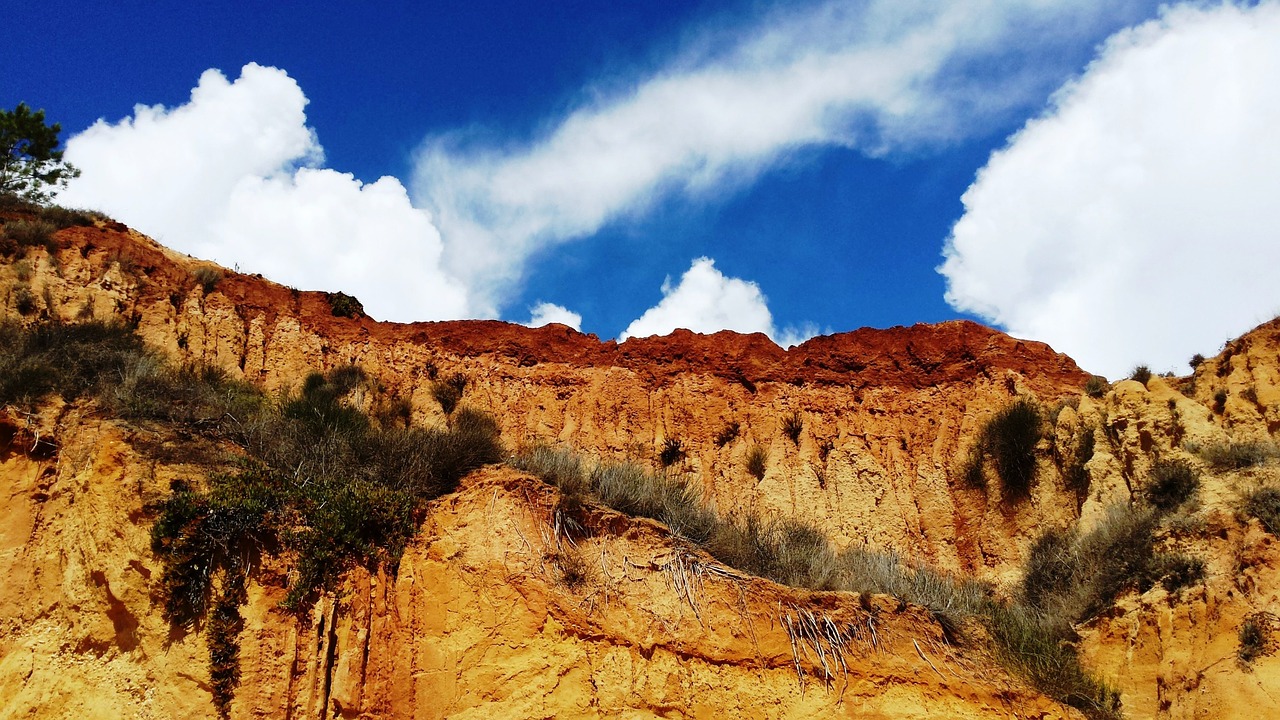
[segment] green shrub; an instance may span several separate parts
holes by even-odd
[[[1145,386],[1152,377],[1152,373],[1147,365],[1137,365],[1130,374],[1130,379],[1139,382]]]
[[[38,204],[11,192],[0,191],[0,212],[21,213],[34,213],[39,211],[40,207]]]
[[[1249,515],[1258,519],[1266,530],[1273,535],[1280,537],[1280,489],[1269,486],[1264,486],[1251,491],[1243,497],[1243,508]]]
[[[1085,385],[1085,391],[1090,397],[1101,398],[1105,393],[1109,387],[1106,379],[1101,376],[1095,375],[1091,375]]]
[[[1216,470],[1236,470],[1259,465],[1280,454],[1280,450],[1274,443],[1267,441],[1240,441],[1236,442],[1217,443],[1198,448],[1197,454]]]
[[[161,578],[165,619],[178,626],[190,626],[205,613],[215,571],[247,567],[252,552],[262,544],[269,531],[268,518],[280,510],[282,499],[279,490],[270,479],[260,474],[246,473],[240,475],[214,477],[211,491],[200,493],[184,482],[175,482],[171,496],[156,506],[158,516],[152,528],[152,549],[165,563]]]
[[[333,316],[357,319],[367,316],[360,301],[353,296],[340,292],[326,293],[326,294]]]
[[[513,456],[508,462],[515,468],[527,472],[560,489],[562,493],[582,494],[590,490],[587,480],[587,470],[580,455],[568,449],[551,447],[546,445],[536,445]]]
[[[154,534],[174,581],[166,581],[173,607],[169,617],[180,623],[201,614],[205,606],[196,599],[228,549],[244,543],[260,544],[260,534],[297,552],[297,564],[286,600],[288,607],[300,607],[317,589],[330,588],[350,563],[393,565],[416,530],[415,517],[425,503],[455,489],[464,474],[504,457],[496,421],[489,415],[464,408],[455,414],[448,429],[383,428],[343,401],[364,376],[360,370],[348,367],[308,377],[299,395],[285,398],[279,405],[244,403],[244,418],[229,421],[225,433],[249,452],[242,469],[229,475],[214,475],[206,492],[181,489],[162,505]],[[263,530],[284,527],[288,531]]]
[[[1022,597],[1030,606],[1046,611],[1074,588],[1079,580],[1078,576],[1082,571],[1077,549],[1079,538],[1075,530],[1068,530],[1051,528],[1043,533],[1033,544],[1024,567],[1021,592]]]
[[[799,411],[795,411],[784,417],[782,428],[784,433],[793,443],[798,445],[800,436],[803,429],[803,417]]]
[[[758,444],[754,444],[749,447],[746,457],[746,468],[749,474],[754,477],[759,481],[763,480],[766,472],[768,459],[768,450],[764,447]]]
[[[1020,398],[1000,411],[987,422],[980,436],[980,448],[991,459],[1007,493],[1013,497],[1024,497],[1028,495],[1036,473],[1035,448],[1041,437],[1039,410],[1034,402],[1025,398]]]
[[[224,720],[230,717],[230,704],[240,680],[239,653],[239,635],[244,625],[239,607],[246,602],[245,575],[241,572],[228,571],[224,577],[222,589],[210,615],[207,630],[210,659],[210,682],[213,700],[220,717]]]
[[[700,492],[679,479],[653,474],[638,465],[621,463],[599,465],[590,472],[589,481],[593,492],[605,505],[629,515],[653,519],[666,524],[672,534],[699,543],[706,541],[716,524],[716,516],[702,506]]]
[[[1081,565],[1080,577],[1083,592],[1079,595],[1075,617],[1077,622],[1093,617],[1112,606],[1116,597],[1126,589],[1135,588],[1143,592],[1156,580],[1150,576],[1154,555],[1154,533],[1157,523],[1156,514],[1148,510],[1115,505],[1092,532],[1081,536],[1078,549]]]
[[[553,554],[551,558],[553,564],[559,572],[559,579],[561,583],[571,590],[577,590],[586,584],[590,579],[591,573],[590,566],[577,549],[572,547],[568,547],[560,550]]]
[[[752,514],[727,522],[718,522],[706,542],[706,550],[726,565],[790,586],[817,589],[833,589],[832,578],[835,567],[835,555],[825,535],[813,526],[791,519],[762,520]]]
[[[986,490],[986,475],[984,469],[984,455],[981,438],[974,445],[970,447],[961,470],[961,474],[967,487]]]
[[[1143,492],[1144,499],[1161,513],[1171,512],[1193,497],[1199,489],[1200,483],[1199,474],[1191,464],[1183,460],[1160,460],[1152,466],[1148,483]]]
[[[1190,358],[1189,362],[1189,366],[1194,370],[1198,368],[1202,364],[1205,362],[1205,358],[1203,354],[1197,353]]]
[[[117,380],[100,391],[99,399],[118,416],[135,421],[159,421],[207,436],[220,436],[232,425],[260,413],[266,406],[266,401],[260,391],[244,382],[229,379],[224,372],[211,366],[193,365],[175,367],[149,352],[133,357],[121,370]]]
[[[563,534],[574,540],[591,535],[591,530],[587,521],[587,505],[591,502],[592,492],[588,479],[588,474],[579,455],[567,449],[538,445],[509,458],[508,463],[516,468],[530,473],[559,489],[560,494],[553,512],[552,524],[558,536]]]

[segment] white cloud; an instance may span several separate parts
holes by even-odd
[[[695,260],[674,287],[669,276],[663,283],[661,301],[631,323],[619,337],[620,342],[632,337],[643,337],[667,334],[680,327],[701,333],[711,333],[721,330],[731,330],[742,333],[764,333],[785,347],[797,344],[817,333],[811,329],[786,328],[780,331],[775,328],[766,298],[756,283],[726,276],[715,268],[713,259],[702,257]]]
[[[745,181],[796,148],[816,144],[842,144],[873,154],[961,137],[1026,102],[1035,90],[1057,84],[1062,69],[1046,59],[1145,2],[1081,3],[1076,0],[982,0],[964,3],[939,3],[934,0],[836,1],[800,9],[790,6],[734,33],[729,43],[706,42],[650,76],[637,79],[622,90],[582,104],[531,143],[517,147],[476,145],[457,133],[428,139],[420,155],[414,181],[415,197],[434,212],[448,240],[446,266],[468,282],[487,306],[500,306],[518,283],[527,256],[543,247],[592,233],[612,219],[640,210],[667,191],[703,193]]]
[[[947,300],[956,308],[982,315],[1018,335],[1046,341],[1094,371],[1117,377],[1141,362],[1162,370],[1182,365],[1193,352],[1206,352],[1280,310],[1280,288],[1273,269],[1280,266],[1280,133],[1280,3],[1264,2],[1252,8],[1228,4],[1214,8],[1176,7],[1160,18],[1112,37],[1082,77],[1058,92],[1047,115],[1029,123],[992,157],[963,198],[966,210],[948,241],[941,271],[948,279]]]
[[[525,324],[529,327],[538,327],[553,323],[558,323],[580,331],[582,319],[581,315],[562,306],[547,302],[540,302],[531,308],[531,320]]]
[[[98,208],[156,237],[170,247],[306,289],[341,290],[356,295],[374,318],[404,321],[467,317],[471,309],[464,285],[441,268],[442,240],[427,212],[413,208],[401,182],[389,176],[365,185],[349,175],[315,167],[324,155],[305,117],[306,96],[283,70],[250,63],[232,83],[216,70],[203,72],[189,102],[176,108],[136,105],[133,116],[112,125],[102,120],[67,141],[66,159],[83,171],[59,197],[67,205]]]

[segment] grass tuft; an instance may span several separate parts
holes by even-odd
[[[1237,656],[1242,663],[1248,665],[1261,656],[1269,654],[1270,635],[1269,628],[1259,616],[1251,616],[1242,623],[1238,635],[1238,645]]]
[[[769,454],[766,448],[758,444],[753,444],[748,449],[745,463],[748,474],[761,482],[764,478],[766,473]]]
[[[803,428],[804,422],[803,417],[799,411],[794,411],[782,419],[783,423],[782,428],[784,433],[794,444],[798,445]]]
[[[196,283],[201,286],[203,292],[206,296],[214,290],[223,277],[222,271],[217,267],[210,265],[200,265],[192,270],[191,274]]]
[[[736,421],[729,421],[717,434],[715,441],[717,447],[723,447],[731,442],[739,436],[740,430],[740,423]]]

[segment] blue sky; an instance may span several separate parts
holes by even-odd
[[[63,196],[67,203],[103,209],[176,248],[303,288],[353,291],[376,318],[399,320],[497,316],[507,320],[560,319],[605,338],[668,332],[671,328],[761,330],[785,344],[817,333],[968,317],[1050,343],[1091,369],[1115,376],[1140,361],[1166,370],[1275,314],[1280,297],[1258,261],[1229,290],[1205,286],[1204,273],[1240,271],[1239,258],[1271,259],[1280,227],[1268,207],[1279,192],[1272,139],[1280,80],[1280,13],[1275,2],[1180,5],[1161,11],[1155,2],[894,2],[427,3],[406,11],[387,3],[273,3],[247,11],[238,3],[17,2],[7,13],[11,27],[57,26],[57,32],[12,34],[0,50],[0,105],[26,101],[63,125],[69,157],[86,172]]]

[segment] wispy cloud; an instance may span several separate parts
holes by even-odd
[[[1264,2],[1256,6],[1176,7],[1155,20],[1112,37],[1082,78],[1059,91],[1045,117],[1032,121],[992,158],[963,197],[966,210],[948,243],[941,271],[948,279],[948,301],[957,308],[984,316],[1016,334],[1049,342],[1092,370],[1117,377],[1141,362],[1163,370],[1182,365],[1195,352],[1205,353],[1280,310],[1280,289],[1273,271],[1280,263],[1280,136],[1274,127],[1280,115],[1280,2]]]
[[[427,139],[416,159],[413,202],[400,181],[389,176],[368,184],[323,165],[323,148],[305,120],[306,95],[283,70],[248,64],[233,82],[214,69],[203,74],[188,103],[175,107],[137,106],[132,116],[114,123],[102,121],[68,141],[67,158],[85,171],[63,195],[65,202],[104,209],[178,249],[266,275],[294,286],[356,293],[375,317],[396,320],[495,317],[514,306],[527,262],[534,252],[591,233],[672,193],[709,197],[732,191],[803,147],[842,145],[872,155],[914,150],[963,138],[1020,109],[1062,75],[1055,53],[1120,22],[1151,0],[1091,4],[1067,0],[979,0],[942,4],[929,0],[871,0],[785,6],[734,27],[703,34],[656,71],[601,81],[613,88],[540,125],[546,130],[524,144],[486,143],[464,130]],[[736,313],[701,315],[772,333],[781,343],[804,337],[759,322],[769,314],[761,295]],[[696,314],[659,311],[661,304],[626,331],[701,321]],[[746,279],[725,278],[707,261],[684,274],[690,282],[715,272],[725,289],[755,286]],[[532,321],[582,322],[575,312],[549,305],[534,308]]]
[[[445,265],[471,286],[482,307],[500,308],[518,286],[526,259],[538,249],[594,232],[609,221],[642,210],[665,192],[704,193],[746,182],[797,147],[835,143],[875,154],[963,137],[1026,102],[1034,90],[1059,83],[1062,69],[1044,60],[1060,43],[1077,43],[1095,26],[1125,15],[1135,3],[1085,3],[1045,0],[940,3],[929,0],[883,0],[874,2],[835,2],[776,12],[731,34],[732,40],[701,44],[656,73],[622,84],[624,89],[575,108],[532,142],[522,145],[484,144],[457,132],[428,139],[419,155],[413,186],[417,200],[432,210],[447,239]]]

